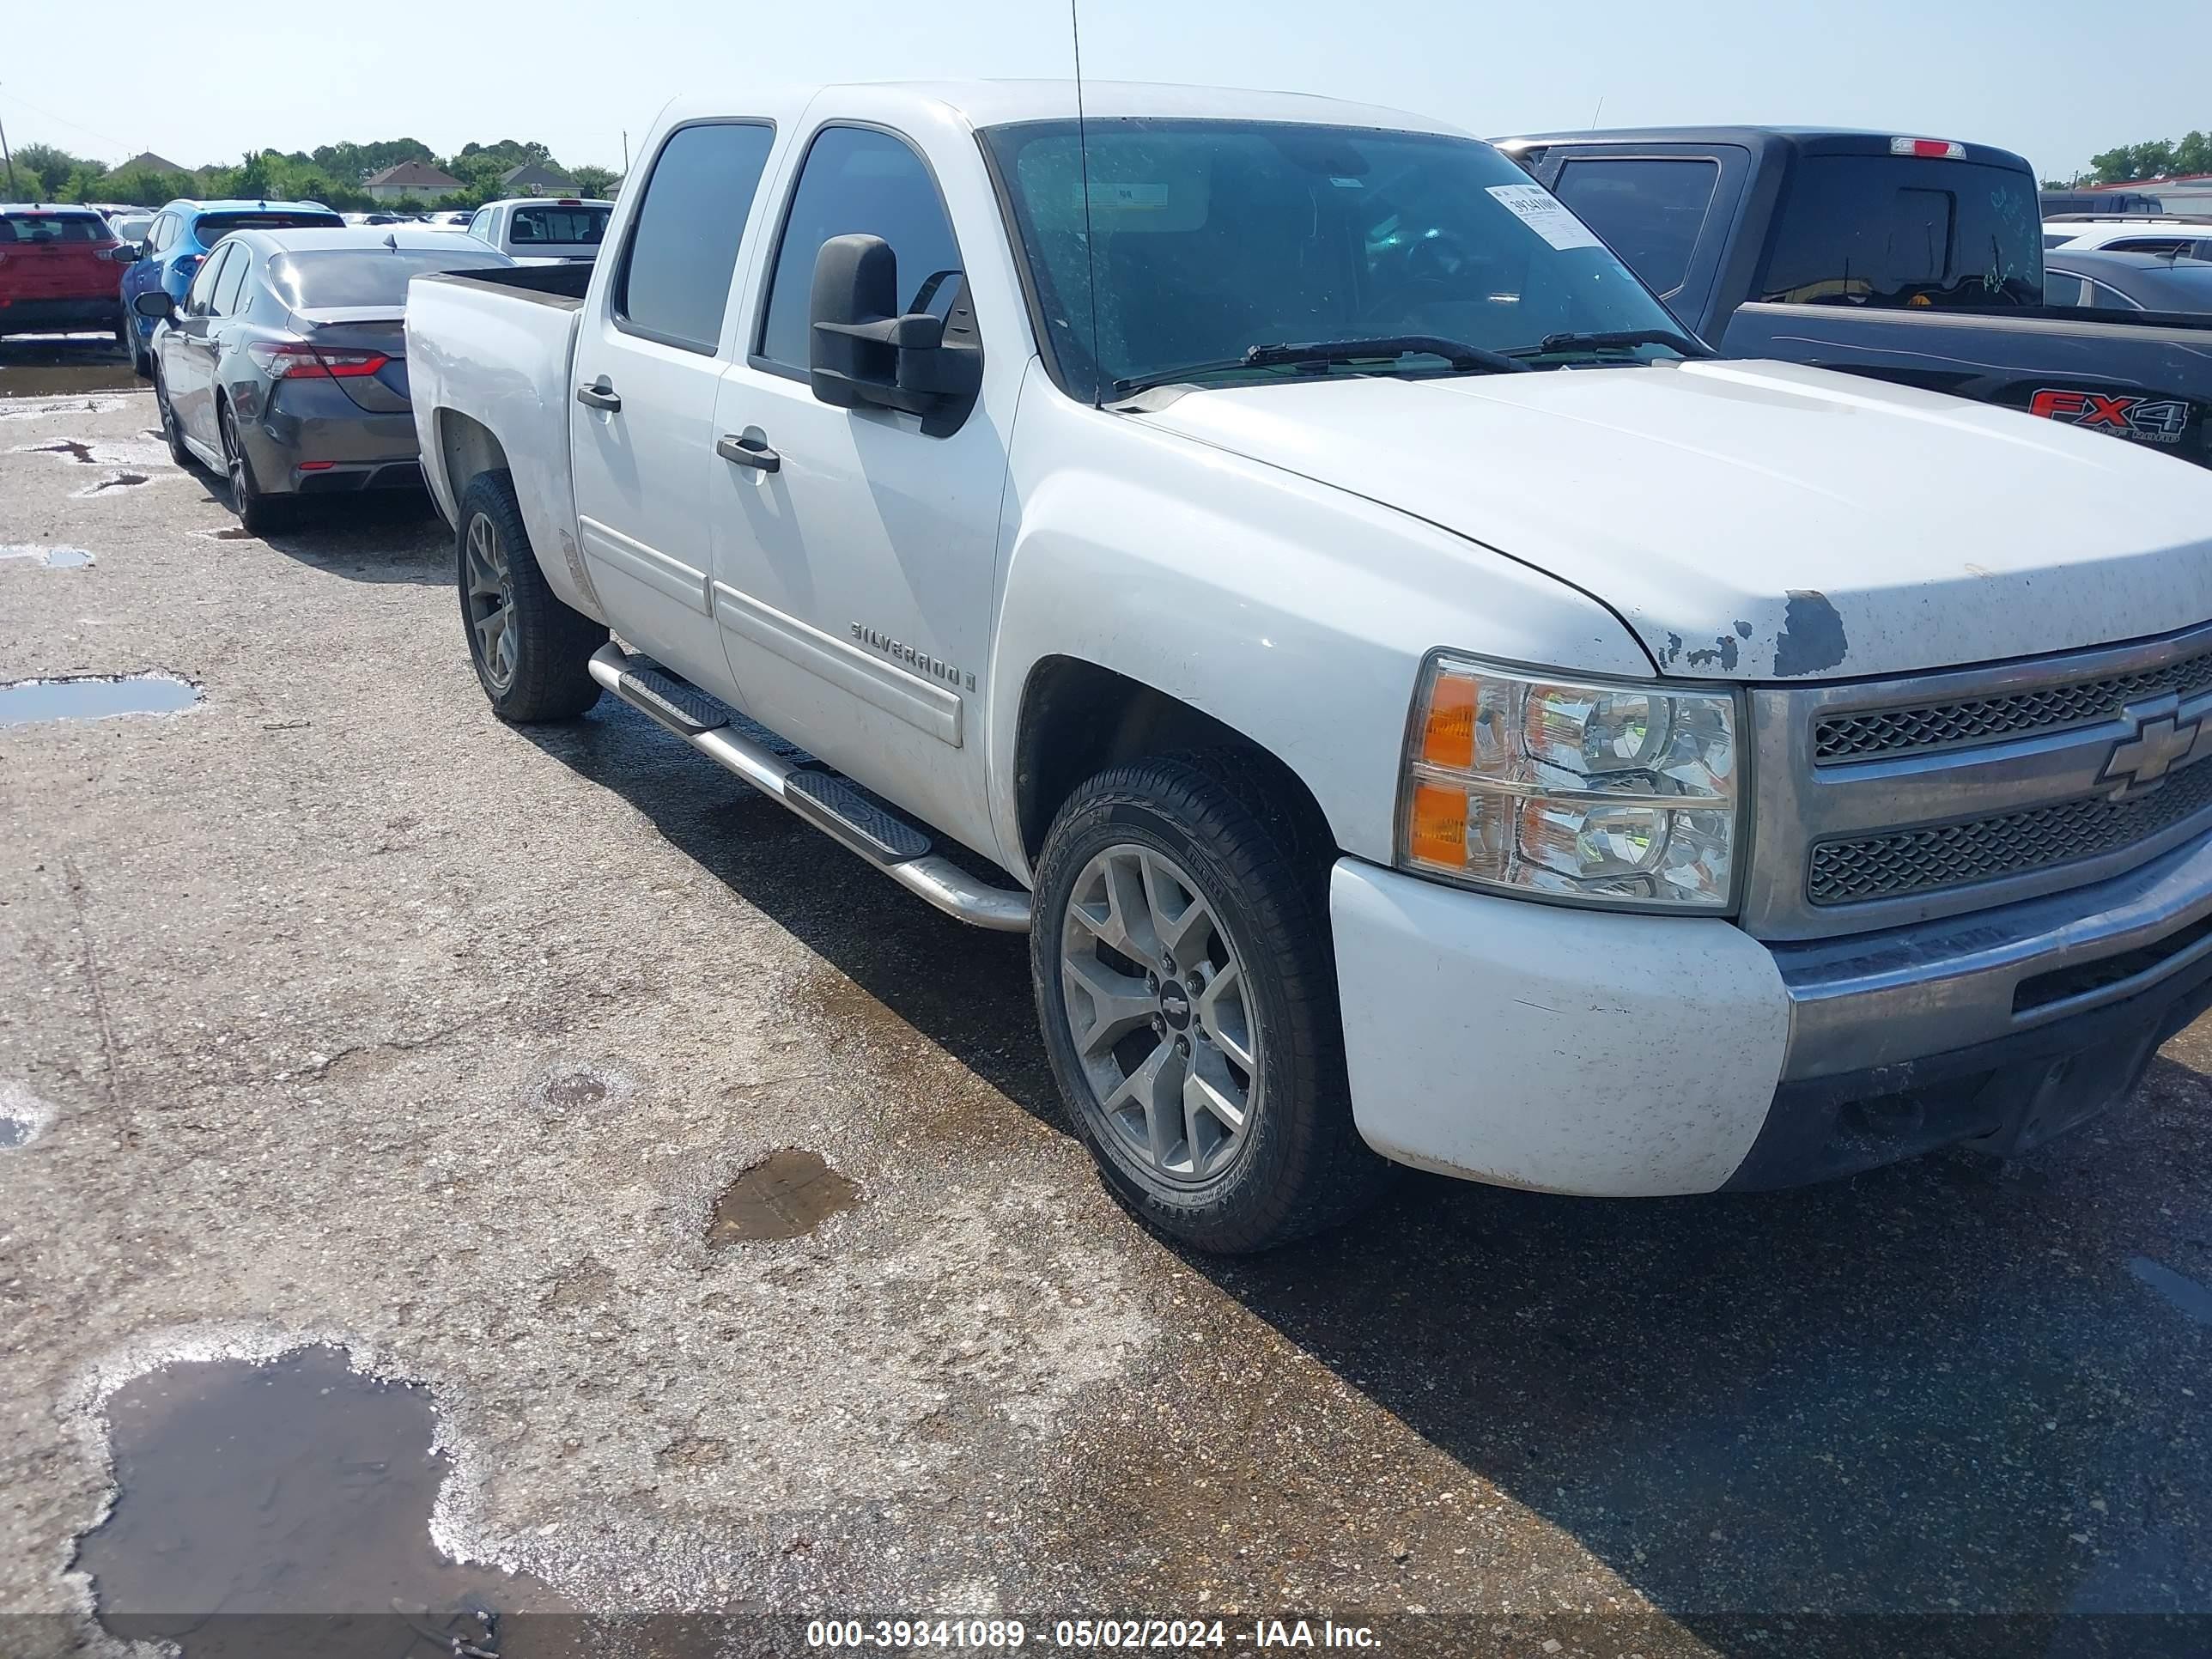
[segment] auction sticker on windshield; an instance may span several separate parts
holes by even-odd
[[[1486,191],[1518,216],[1556,250],[1602,246],[1601,240],[1568,211],[1559,201],[1540,185],[1531,184],[1489,186]]]

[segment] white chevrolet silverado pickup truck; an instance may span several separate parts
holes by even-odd
[[[1715,360],[1595,237],[1492,148],[1420,117],[1284,95],[1096,85],[1012,84],[840,87],[673,106],[618,204],[598,264],[417,279],[407,331],[424,468],[456,535],[459,597],[477,673],[501,719],[573,719],[611,691],[955,917],[1029,934],[1038,1013],[1071,1118],[1117,1194],[1164,1231],[1212,1250],[1262,1248],[1350,1214],[1396,1163],[1559,1194],[1647,1195],[1790,1185],[1960,1141],[2009,1155],[2124,1096],[2161,1041],[2212,1001],[2212,474],[2025,415],[1799,366]]]

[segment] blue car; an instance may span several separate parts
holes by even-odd
[[[138,295],[160,290],[180,304],[205,255],[221,238],[234,230],[343,227],[342,216],[319,204],[238,200],[195,201],[177,198],[157,211],[135,260],[122,275],[120,304],[125,326],[124,337],[136,371],[142,376],[151,374],[152,362],[149,349],[155,320],[133,309]]]

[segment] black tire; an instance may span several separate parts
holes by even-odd
[[[1048,834],[1038,866],[1031,950],[1033,982],[1048,1057],[1073,1122],[1115,1197],[1158,1231],[1206,1252],[1243,1253],[1273,1248],[1346,1222],[1372,1203],[1389,1182],[1393,1167],[1366,1146],[1354,1128],[1345,1066],[1328,907],[1328,879],[1334,849],[1259,758],[1232,750],[1151,757],[1114,768],[1085,782],[1061,808]],[[1109,848],[1152,848],[1175,862],[1237,943],[1260,1042],[1247,1144],[1226,1172],[1209,1185],[1180,1185],[1145,1167],[1109,1122],[1072,1030],[1061,963],[1062,933],[1078,880]]]
[[[512,724],[571,720],[588,711],[600,699],[602,689],[588,671],[589,659],[610,639],[609,629],[564,604],[546,582],[532,550],[508,471],[491,471],[475,476],[461,495],[456,532],[457,580],[465,631],[477,676],[497,717]],[[503,629],[513,629],[514,658],[504,678],[488,664],[471,576],[471,534],[481,519],[503,549],[507,580]]]
[[[162,435],[172,460],[180,468],[189,469],[195,465],[196,459],[183,442],[180,428],[169,400],[165,382],[157,370],[150,374]]]
[[[225,397],[219,404],[220,432],[234,508],[242,527],[250,536],[264,537],[283,528],[291,520],[292,502],[262,492],[252,471],[250,458],[244,447],[231,404]]]

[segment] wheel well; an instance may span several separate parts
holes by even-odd
[[[439,447],[447,481],[457,505],[471,481],[481,473],[509,467],[502,447],[489,428],[470,416],[457,410],[441,409],[436,416]]]
[[[1113,766],[1147,755],[1188,750],[1235,750],[1255,757],[1270,777],[1272,788],[1300,815],[1309,817],[1315,845],[1334,846],[1334,837],[1316,799],[1300,777],[1269,750],[1213,716],[1181,700],[1110,670],[1075,659],[1054,656],[1037,663],[1024,690],[1017,737],[1015,774],[1018,820],[1024,856],[1034,867],[1052,820],[1082,781]]]

